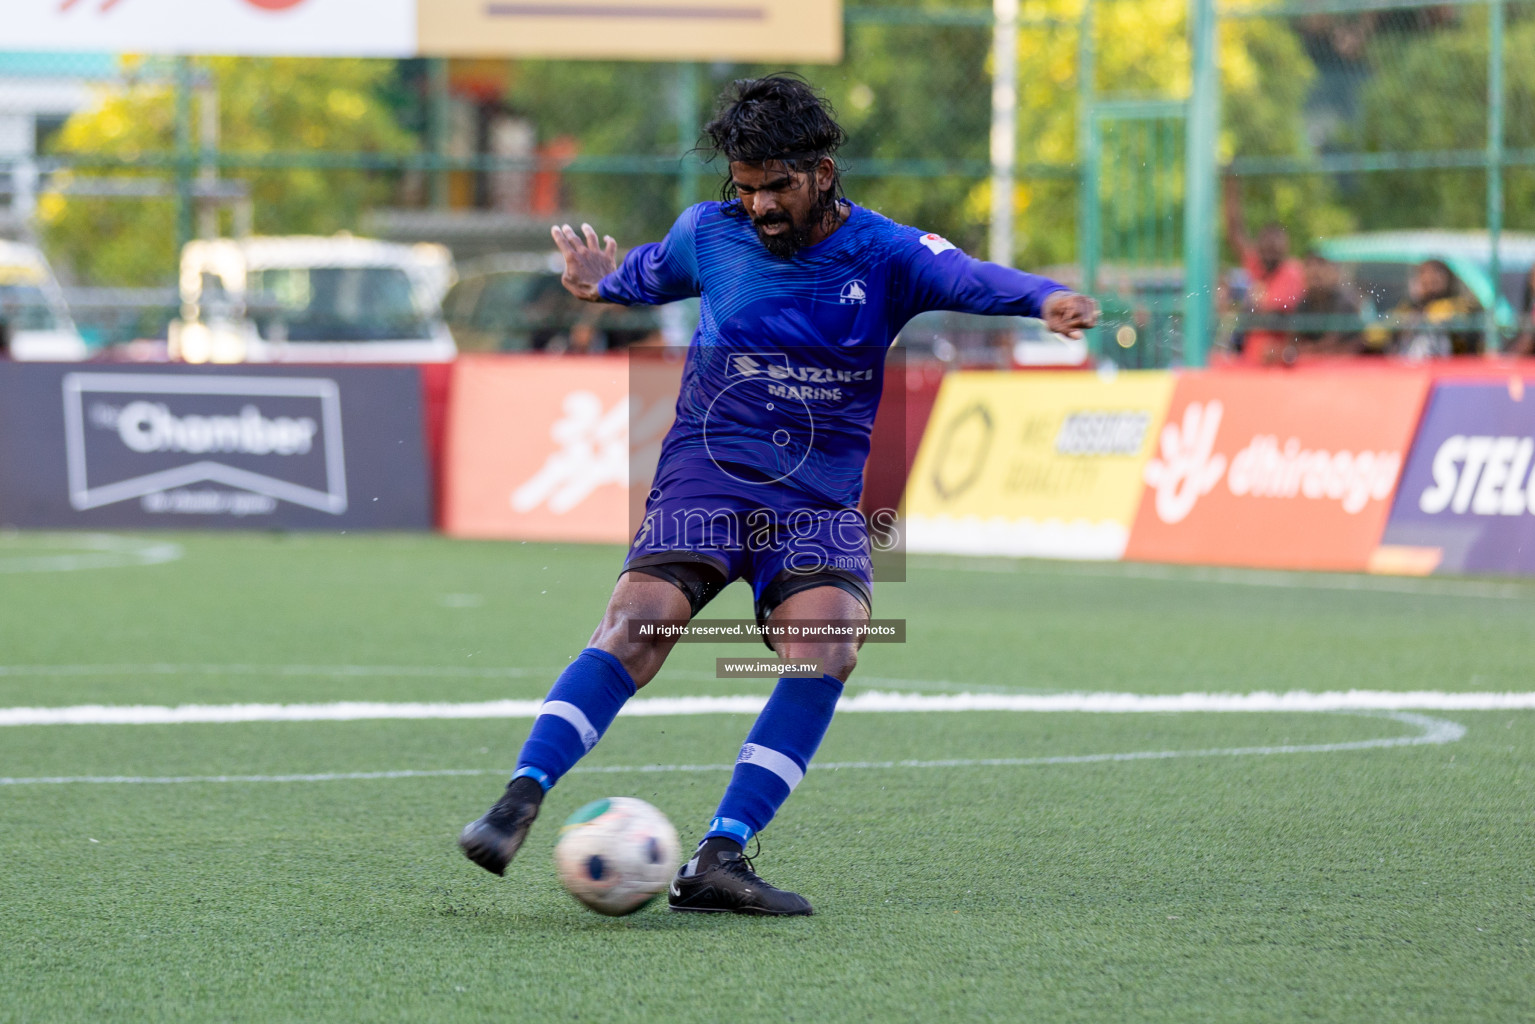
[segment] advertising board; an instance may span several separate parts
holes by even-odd
[[[1415,565],[1421,570],[1460,573],[1535,573],[1535,375],[1484,382],[1441,380],[1433,387],[1382,541],[1381,557]]]
[[[660,444],[673,419],[681,363],[634,361],[621,356],[568,359],[530,355],[463,355],[455,365],[446,441],[442,520],[444,532],[461,537],[620,543],[629,541],[659,454]]]
[[[416,50],[417,0],[6,0],[4,39],[5,49],[191,54],[355,56],[411,56]]]
[[[1142,470],[1154,446],[1175,383],[1171,373],[1125,372],[1107,376],[1092,372],[1015,373],[983,371],[951,374],[944,381],[906,490],[908,551],[1114,560],[1123,554],[1142,489]]]
[[[672,0],[538,0],[532,3],[509,0],[420,0],[419,46],[422,53],[468,56],[517,55],[574,58],[728,61],[795,61],[834,63],[842,58],[842,5],[840,0],[710,0],[704,3],[677,3]]]
[[[1155,454],[1143,469],[1146,488],[1125,553],[1126,559],[1278,568],[1355,571],[1381,567],[1374,558],[1430,381],[1428,372],[1396,371],[1287,374],[1234,371],[1180,376]]]
[[[3,45],[12,50],[97,51],[119,53],[401,57],[419,55],[481,57],[544,57],[606,59],[833,63],[841,59],[843,26],[841,0],[712,0],[678,3],[671,0],[331,0],[6,0]]]
[[[0,524],[24,527],[379,529],[425,529],[431,526],[430,489],[424,454],[420,379],[415,368],[241,368],[236,371],[189,367],[87,368],[77,364],[0,364]]]

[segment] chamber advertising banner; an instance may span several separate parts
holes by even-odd
[[[1123,555],[1142,489],[1142,471],[1155,445],[1174,386],[1173,375],[1162,372],[1123,372],[1109,376],[1091,372],[961,372],[945,378],[906,490],[908,551],[1113,560]]]
[[[464,537],[615,543],[630,541],[659,456],[660,444],[673,420],[682,364],[619,356],[572,359],[534,355],[463,355],[455,364],[446,443],[442,526],[447,534]]]
[[[1457,573],[1535,573],[1535,375],[1492,382],[1438,382],[1433,389],[1382,541],[1383,556],[1429,571]]]
[[[1191,374],[1180,377],[1153,456],[1144,467],[1145,491],[1125,555],[1127,559],[1278,568],[1353,571],[1393,568],[1373,560],[1429,385],[1428,373],[1403,371],[1286,374],[1260,371]]]
[[[430,483],[425,462],[419,373],[411,367],[140,368],[54,364],[0,364],[0,524],[19,527],[88,528],[428,529],[431,525]]]

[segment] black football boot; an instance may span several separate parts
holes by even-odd
[[[726,848],[707,858],[696,858],[681,868],[669,887],[669,908],[674,911],[733,913],[770,916],[807,916],[813,914],[812,906],[806,899],[795,893],[779,889],[767,883],[755,873],[752,861],[738,848]]]
[[[465,826],[457,840],[466,857],[488,871],[501,876],[524,841],[531,825],[537,817],[544,794],[542,787],[533,778],[521,777],[512,781],[499,801],[481,817]]]

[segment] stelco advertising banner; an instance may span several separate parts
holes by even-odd
[[[424,452],[420,376],[414,368],[353,367],[253,368],[125,367],[0,363],[0,524],[17,527],[122,528],[430,529],[430,488]]]
[[[1535,573],[1535,378],[1515,377],[1494,383],[1441,382],[1434,387],[1385,532],[1381,551],[1402,561],[1415,551],[1418,570],[1460,573]]]
[[[1394,570],[1378,560],[1377,548],[1429,384],[1428,374],[1410,371],[1283,374],[1233,371],[1180,377],[1153,456],[1144,466],[1145,491],[1124,557],[1133,560],[1341,571]]]
[[[1142,489],[1143,469],[1154,448],[1174,386],[1173,375],[1162,372],[1123,372],[1110,376],[1089,372],[1030,373],[961,372],[945,378],[906,490],[908,551],[1113,560],[1123,555]]]
[[[447,534],[464,537],[611,543],[629,542],[659,457],[660,445],[673,420],[682,364],[616,356],[573,359],[533,355],[461,355],[455,365],[446,441],[442,526]]]
[[[837,62],[843,53],[841,0],[532,0],[89,0],[5,0],[0,42],[6,49],[231,55],[556,57],[618,59]]]

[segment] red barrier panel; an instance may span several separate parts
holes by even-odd
[[[863,497],[859,505],[867,515],[881,509],[899,509],[908,478],[945,374],[945,364],[932,361],[906,363],[902,360],[893,360],[887,367],[880,406],[873,427],[870,455],[865,468]]]
[[[1300,569],[1360,571],[1370,568],[1432,377],[1424,368],[1374,366],[1288,372],[1236,370],[1188,374],[1179,378],[1157,453],[1145,469],[1146,485],[1125,555],[1126,559]]]
[[[487,538],[622,543],[631,537],[631,509],[642,500],[676,401],[681,362],[615,356],[574,358],[531,355],[464,355],[454,365],[445,450],[442,527],[449,535]],[[630,487],[631,465],[637,479]]]

